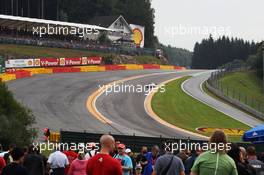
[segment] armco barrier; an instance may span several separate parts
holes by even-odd
[[[52,68],[53,73],[69,73],[80,72],[81,71],[80,68],[74,67],[66,67],[60,68],[62,67],[55,67],[57,68]]]
[[[126,67],[125,66],[115,65],[105,65],[105,70],[109,70],[107,71],[111,70],[109,71],[120,70],[126,70]]]
[[[160,69],[160,65],[152,64],[143,64],[143,69]]]

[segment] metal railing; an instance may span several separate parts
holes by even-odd
[[[219,80],[223,77],[233,72],[237,72],[247,70],[247,67],[239,67],[241,68],[229,69],[222,69],[216,72],[213,72],[207,82],[210,86],[216,89],[225,97],[235,100],[235,101],[243,104],[263,114],[264,114],[264,99],[262,100],[259,99],[254,96],[249,95],[239,91],[239,90],[235,88],[222,83]]]

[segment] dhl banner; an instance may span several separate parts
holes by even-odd
[[[233,136],[243,136],[243,135],[246,130],[233,128],[220,128],[206,127],[202,127],[200,128],[196,128],[197,131],[203,133],[211,134],[212,133],[216,130],[222,130],[226,135]]]

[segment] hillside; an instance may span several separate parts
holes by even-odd
[[[262,84],[262,80],[258,77],[257,77],[255,72],[234,72],[236,73],[231,73],[224,76],[224,77],[220,78],[219,82],[224,88],[228,87],[229,91],[229,94],[225,91],[223,92],[227,95],[233,98],[240,99],[240,101],[247,104],[256,109],[261,111],[264,110],[264,109],[258,109],[262,106],[263,108],[264,101],[264,97]]]
[[[54,48],[42,47],[30,46],[20,45],[0,44],[0,56],[4,57],[5,58],[25,58],[52,57],[72,57],[93,56],[100,56],[104,57],[105,60],[108,60],[108,63],[119,64],[128,64],[126,63],[133,64],[144,64],[148,63],[149,64],[167,64],[167,62],[163,60],[161,60],[153,56],[136,56],[120,55],[109,53],[93,52],[84,50],[68,49]]]

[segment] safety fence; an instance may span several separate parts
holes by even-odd
[[[0,81],[5,82],[9,81],[23,78],[30,77],[37,74],[47,74],[64,73],[68,73],[89,72],[97,72],[108,71],[129,70],[146,70],[150,69],[165,70],[185,70],[185,68],[184,67],[174,66],[165,65],[149,64],[124,64],[120,65],[102,65],[84,66],[80,66],[60,67],[50,67],[30,68],[24,68],[10,69],[6,69],[5,73],[0,74]]]
[[[235,70],[233,69],[228,70],[226,69],[221,70],[212,73],[206,84],[208,89],[215,94],[223,99],[236,106],[252,114],[261,119],[264,119],[264,105],[263,101],[260,101],[254,97],[247,94],[244,94],[238,90],[227,85],[223,85],[219,80],[226,75],[230,73],[240,71],[245,69],[240,68]]]
[[[146,146],[150,149],[153,145],[157,145],[161,147],[166,148],[175,149],[174,153],[176,152],[177,154],[177,147],[182,149],[185,147],[188,149],[186,146],[193,144],[193,145],[198,143],[201,145],[208,141],[202,140],[191,140],[187,138],[183,139],[175,138],[167,138],[162,136],[156,137],[136,136],[138,135],[132,134],[134,135],[120,135],[112,134],[115,139],[115,140],[125,144],[128,148],[132,149],[133,152],[140,152],[142,146]],[[86,144],[91,142],[100,144],[99,143],[100,138],[103,134],[97,133],[78,132],[64,131],[60,130],[60,143],[66,143],[68,144],[75,143],[77,144],[82,143]],[[264,148],[263,144],[258,144],[260,145],[254,145],[255,146],[257,151],[259,152],[263,152]],[[246,147],[247,147],[253,144],[247,143],[237,143],[238,145]],[[193,147],[189,147],[190,150]]]

